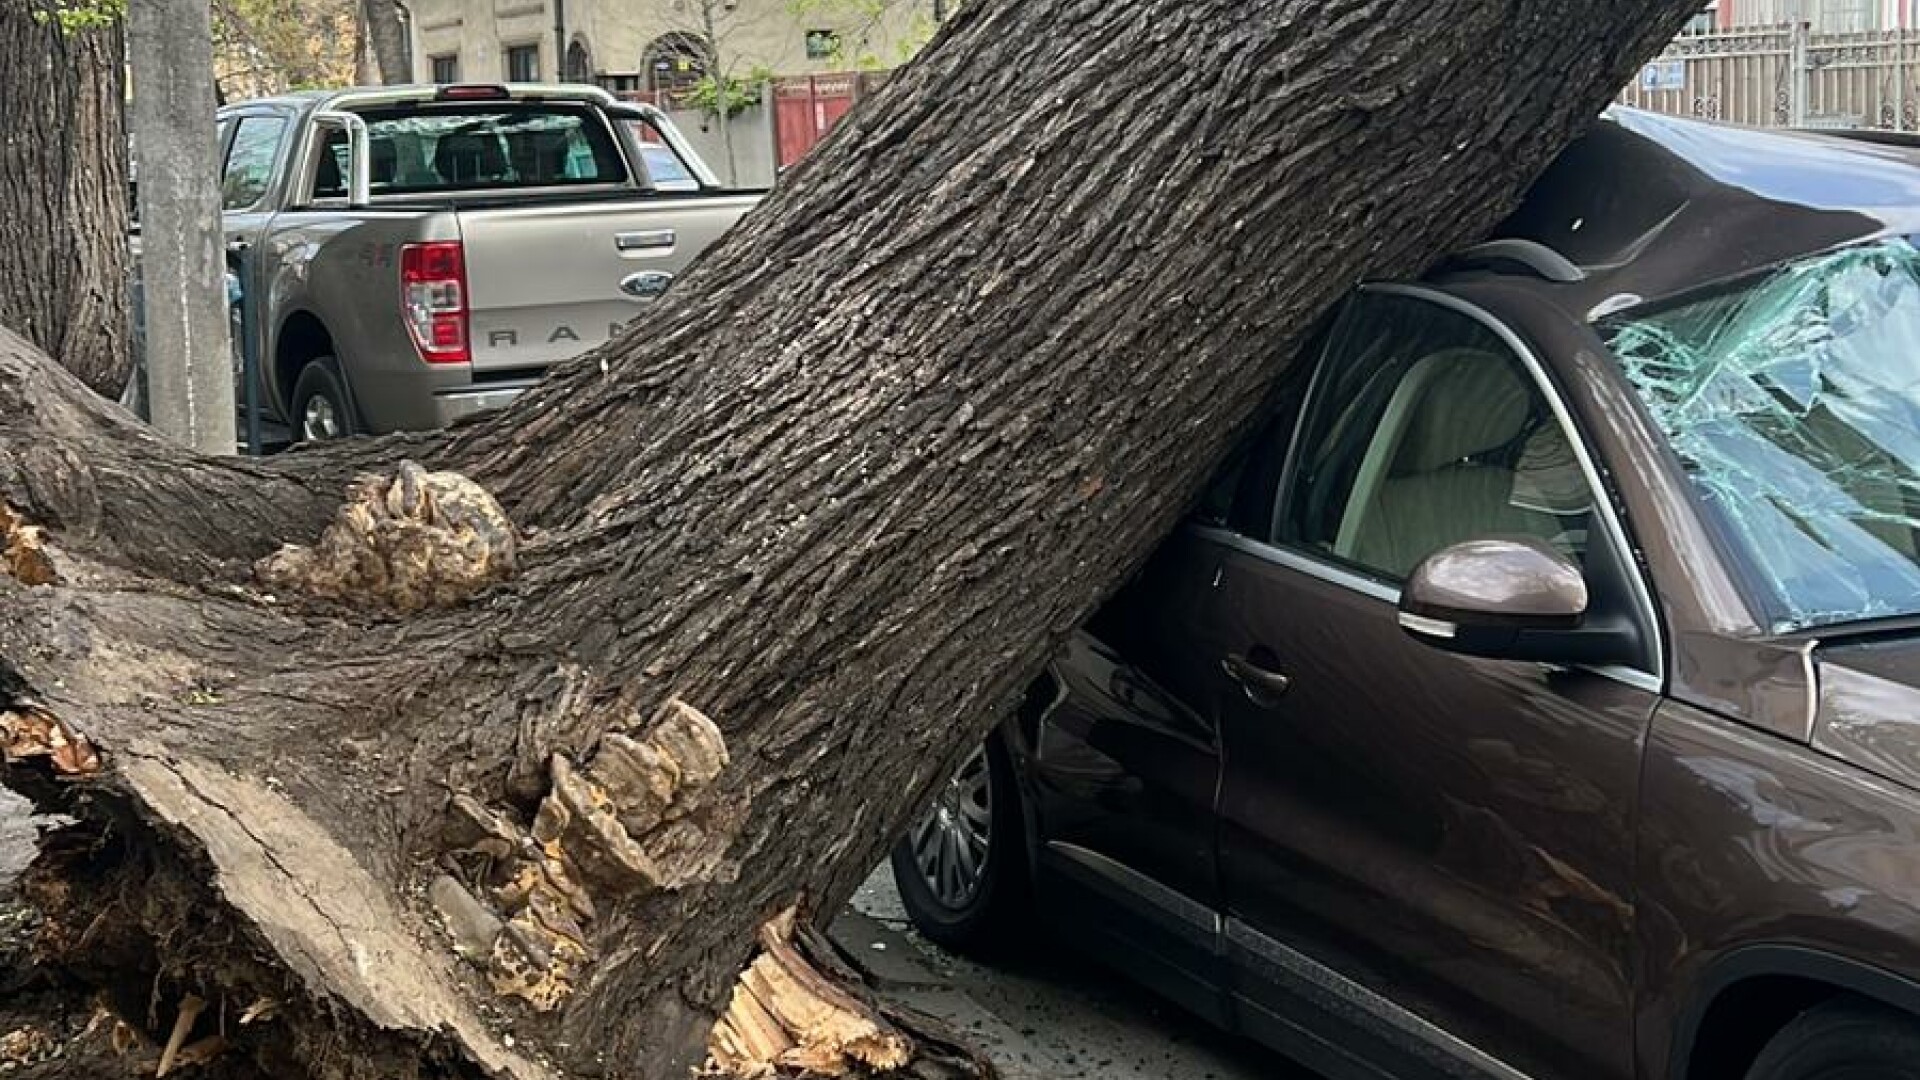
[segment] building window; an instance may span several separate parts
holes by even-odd
[[[837,30],[816,29],[807,31],[805,37],[805,49],[807,58],[811,60],[827,60],[837,58],[841,53],[841,37]]]
[[[540,78],[539,49],[537,45],[509,46],[506,50],[507,81],[527,83],[538,82]]]
[[[430,57],[433,82],[440,84],[449,84],[459,82],[459,68],[457,55],[443,55]]]
[[[593,67],[590,51],[582,41],[576,40],[569,45],[566,56],[565,79],[570,82],[585,83],[592,81]]]
[[[1702,35],[1711,33],[1717,28],[1718,22],[1717,2],[1710,2],[1700,11],[1689,19],[1681,33],[1686,36]]]
[[[642,78],[639,74],[613,73],[599,75],[596,80],[602,88],[617,96],[628,97],[637,95],[642,89]]]

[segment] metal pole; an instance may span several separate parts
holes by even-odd
[[[1808,43],[1809,23],[1807,8],[1808,0],[1801,0],[1792,28],[1790,54],[1789,112],[1788,125],[1794,128],[1806,127],[1810,79]]]
[[[133,75],[133,124],[140,179],[145,334],[152,421],[161,432],[206,454],[232,454],[235,449],[235,398],[225,278],[219,173],[215,140],[210,9],[207,0],[130,0],[127,17],[127,47]]]
[[[1907,93],[1906,48],[1906,9],[1903,2],[1894,34],[1895,110],[1893,128],[1897,133],[1905,131],[1904,115]]]
[[[556,58],[555,67],[557,74],[556,82],[572,82],[573,74],[568,67],[565,14],[565,0],[553,0],[555,53]]]

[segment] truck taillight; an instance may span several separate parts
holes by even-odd
[[[462,244],[458,240],[402,245],[401,254],[402,310],[418,354],[428,363],[467,363],[471,361],[468,327],[467,287]]]

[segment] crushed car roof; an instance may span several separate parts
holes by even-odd
[[[1532,249],[1534,269],[1559,284],[1548,291],[1582,318],[1686,292],[1795,258],[1878,235],[1920,233],[1920,150],[1878,133],[1839,134],[1742,128],[1615,107],[1557,158],[1493,237],[1509,252]]]

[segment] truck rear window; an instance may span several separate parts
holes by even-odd
[[[492,102],[481,104],[390,107],[359,110],[368,127],[371,193],[392,195],[627,183],[627,171],[606,123],[588,106],[544,102]],[[315,197],[344,196],[349,163],[344,133],[331,134],[315,175]]]

